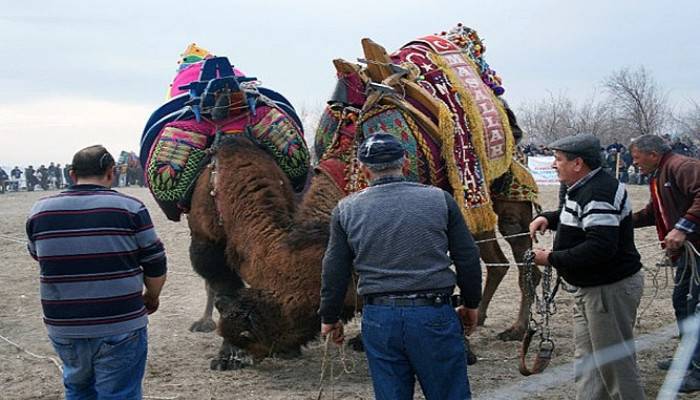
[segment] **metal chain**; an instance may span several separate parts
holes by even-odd
[[[540,341],[539,345],[540,351],[545,350],[551,351],[554,347],[554,343],[551,337],[550,318],[557,312],[554,300],[556,292],[556,284],[553,285],[554,275],[552,266],[544,266],[541,283],[541,296],[537,292],[537,286],[534,281],[534,268],[536,268],[534,261],[535,253],[529,248],[524,255],[525,276],[528,292],[528,296],[531,304],[529,312],[529,325],[527,329],[539,332]],[[531,312],[534,305],[535,313]]]

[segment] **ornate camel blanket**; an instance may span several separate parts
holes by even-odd
[[[309,168],[309,153],[304,138],[301,124],[292,106],[284,97],[273,91],[260,87],[256,79],[247,77],[231,65],[225,57],[214,57],[201,48],[191,45],[182,56],[178,70],[168,93],[170,100],[153,114],[147,124],[142,137],[141,152],[148,185],[156,201],[169,219],[178,221],[183,212],[188,212],[190,197],[195,181],[215,150],[217,139],[224,135],[245,135],[269,153],[288,177],[296,191],[303,188]]]

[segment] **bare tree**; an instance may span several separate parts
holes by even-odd
[[[559,138],[573,133],[574,109],[574,105],[572,101],[562,93],[555,95],[549,92],[549,97],[539,101],[525,104],[518,109],[518,121],[525,133],[527,142],[544,143],[548,143]]]
[[[680,136],[689,138],[695,141],[700,141],[700,104],[693,100],[690,100],[691,106],[687,111],[683,112],[675,118],[674,122],[675,122],[676,131]]]
[[[602,143],[606,143],[615,139],[614,124],[612,118],[613,114],[610,105],[599,100],[599,97],[594,94],[579,105],[562,93],[555,96],[550,93],[549,97],[538,102],[526,104],[519,109],[518,119],[528,138],[527,141],[545,144],[562,137],[569,135],[583,133],[591,133],[599,137]]]
[[[670,114],[666,96],[657,85],[646,69],[641,65],[636,71],[626,68],[614,72],[604,80],[603,84],[609,96],[614,112],[614,117],[619,139],[628,139],[645,134],[661,135],[669,120]]]
[[[575,133],[590,133],[598,137],[602,143],[610,143],[616,140],[616,133],[614,128],[612,107],[608,103],[600,100],[596,93],[595,93],[575,108],[575,113],[572,127]]]

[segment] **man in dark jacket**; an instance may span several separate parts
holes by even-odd
[[[676,269],[673,293],[673,305],[679,329],[685,319],[697,313],[699,287],[693,283],[692,272],[687,266],[693,265],[691,257],[695,258],[696,263],[700,262],[700,257],[690,251],[683,251],[686,241],[700,249],[700,237],[697,230],[700,225],[700,160],[673,153],[670,147],[662,138],[652,135],[644,135],[632,142],[631,150],[635,165],[639,167],[640,172],[651,175],[650,186],[651,200],[644,209],[633,214],[634,227],[655,225],[659,238],[673,259]],[[681,392],[700,391],[700,344],[698,344],[689,367],[690,372],[681,386]],[[658,361],[657,366],[661,369],[669,369],[672,359]]]
[[[342,199],[331,214],[330,239],[323,261],[320,314],[322,320],[321,335],[329,335],[337,343],[343,342],[343,326],[339,319],[353,267],[359,276],[357,291],[364,299],[362,326],[362,337],[377,399],[412,399],[416,374],[426,399],[462,400],[470,398],[463,334],[463,323],[469,335],[476,325],[481,294],[481,272],[478,249],[452,196],[441,189],[403,180],[402,170],[405,160],[402,144],[389,134],[376,133],[364,141],[357,152],[363,173],[371,184],[369,188]],[[456,312],[450,303],[455,284],[460,287],[461,303]],[[449,268],[454,262],[456,274]]]
[[[48,189],[48,170],[42,163],[39,168],[35,172],[39,175],[38,180],[39,178],[39,184],[42,189],[42,190],[47,191]]]
[[[577,399],[584,400],[611,399],[643,399],[644,395],[635,358],[633,329],[643,288],[640,257],[635,247],[631,217],[631,206],[624,186],[601,169],[600,146],[598,139],[589,133],[560,139],[548,147],[554,151],[555,159],[553,166],[557,171],[560,180],[567,188],[563,207],[557,211],[546,212],[535,218],[530,225],[531,236],[535,239],[535,233],[556,229],[553,250],[535,249],[535,262],[540,265],[552,265],[569,285],[576,287],[574,312],[575,360],[575,376]],[[622,350],[622,355],[608,362],[602,361],[613,348]]]
[[[38,184],[38,180],[35,175],[35,170],[32,165],[29,165],[25,170],[25,175],[27,190],[30,191],[34,191],[35,186]]]

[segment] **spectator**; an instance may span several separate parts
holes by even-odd
[[[141,387],[147,356],[147,315],[158,310],[160,293],[166,277],[166,259],[163,247],[153,227],[148,211],[140,201],[109,189],[113,176],[114,160],[103,146],[91,146],[77,152],[73,158],[71,175],[76,184],[59,195],[42,198],[34,205],[27,220],[28,251],[39,262],[41,278],[41,300],[45,323],[51,343],[64,364],[63,376],[66,399],[142,399]]]
[[[38,183],[38,179],[35,176],[35,171],[32,165],[29,165],[25,170],[25,176],[27,188],[28,191],[34,191],[35,187]]]
[[[47,169],[48,182],[47,186],[54,186],[54,188],[58,188],[56,186],[56,168],[54,164],[54,162],[50,162],[50,164],[48,168]]]
[[[20,180],[22,175],[22,171],[20,170],[18,166],[16,166],[11,170],[10,175],[12,186],[12,190],[16,192],[19,191],[20,187]]]
[[[61,164],[56,164],[55,171],[55,176],[56,188],[59,189],[63,188],[63,172],[61,166]]]
[[[42,190],[47,191],[48,189],[48,170],[42,163],[36,171],[39,176],[39,184],[42,189]]]
[[[70,175],[71,168],[72,168],[71,164],[66,164],[63,170],[63,175],[64,181],[66,186],[70,186],[74,184],[74,183]]]
[[[0,194],[4,194],[6,190],[6,186],[8,185],[9,177],[9,176],[4,169],[0,167]]]

